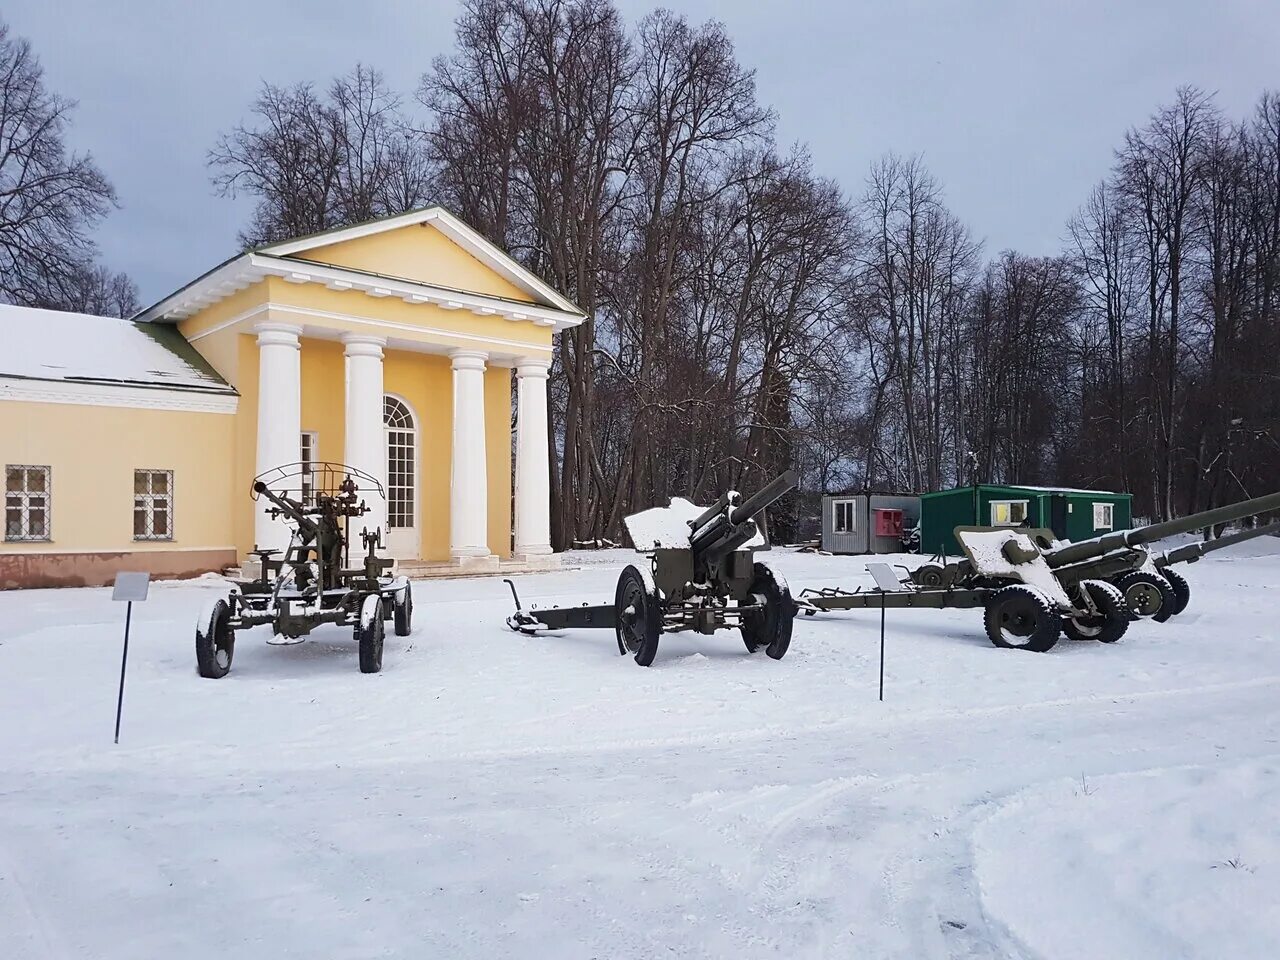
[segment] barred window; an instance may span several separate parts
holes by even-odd
[[[314,493],[318,443],[318,435],[312,431],[303,431],[300,438],[300,445],[302,469],[301,478],[301,490],[303,501],[309,504],[312,500]]]
[[[50,466],[5,465],[5,541],[51,541],[51,470]]]
[[[135,470],[134,489],[134,540],[173,540],[173,471],[155,470]]]

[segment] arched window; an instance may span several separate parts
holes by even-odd
[[[415,526],[416,476],[416,424],[411,410],[402,400],[389,395],[384,397],[384,421],[387,445],[387,491],[388,525],[389,529],[410,528]]]

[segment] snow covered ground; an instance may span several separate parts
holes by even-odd
[[[1167,624],[1137,623],[1116,646],[1062,641],[1047,655],[996,649],[983,636],[980,611],[890,611],[885,704],[877,703],[878,616],[854,613],[798,620],[790,654],[781,662],[746,654],[735,634],[665,637],[648,671],[618,656],[611,631],[583,631],[533,639],[506,631],[507,588],[496,578],[416,583],[414,635],[388,639],[382,674],[359,675],[350,634],[327,628],[299,647],[267,647],[261,630],[239,635],[233,672],[221,682],[197,678],[191,639],[195,614],[220,581],[157,585],[135,616],[121,746],[111,745],[123,610],[100,589],[0,593],[0,958],[736,957],[983,958],[1273,957],[1280,938],[1280,775],[1280,544],[1269,538],[1184,568],[1195,592],[1188,612]],[[574,554],[579,569],[521,579],[525,602],[605,601],[630,553]],[[864,559],[776,554],[793,588],[865,582]]]

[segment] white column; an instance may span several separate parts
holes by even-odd
[[[515,484],[515,556],[522,558],[551,555],[549,505],[549,459],[547,405],[547,384],[549,360],[524,360],[516,366],[517,385],[516,463]]]
[[[257,474],[301,460],[300,373],[300,327],[278,323],[262,323],[255,327],[259,351],[259,378],[257,424],[256,470]],[[255,540],[259,548],[283,550],[289,545],[289,527],[279,519],[273,520],[264,510],[265,502],[259,501],[255,515]]]
[[[481,352],[459,350],[452,353],[453,389],[450,525],[451,537],[451,556],[459,562],[490,556],[487,535],[488,494],[484,402],[484,377],[487,355]]]
[[[344,462],[375,477],[385,490],[386,480],[386,455],[384,421],[383,338],[346,333],[343,337],[346,371],[345,441]],[[353,531],[382,529],[384,545],[388,537],[386,498],[358,480],[359,494],[371,511],[353,522]]]

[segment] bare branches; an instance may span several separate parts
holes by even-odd
[[[67,152],[64,135],[74,103],[45,89],[41,65],[25,39],[12,37],[6,25],[0,22],[0,297],[10,302],[39,306],[77,309],[86,287],[103,278],[93,264],[95,250],[88,232],[116,204],[113,189],[90,156]],[[120,278],[119,283],[128,287],[128,279]]]
[[[400,112],[400,100],[387,89],[380,73],[359,64],[350,74],[333,80],[323,99],[306,83],[287,89],[265,85],[252,110],[257,122],[251,126],[242,125],[220,137],[208,157],[214,185],[222,195],[235,196],[243,192],[259,198],[253,221],[239,236],[246,247],[356,223],[420,206],[428,199],[427,166],[414,134],[408,130]]]

